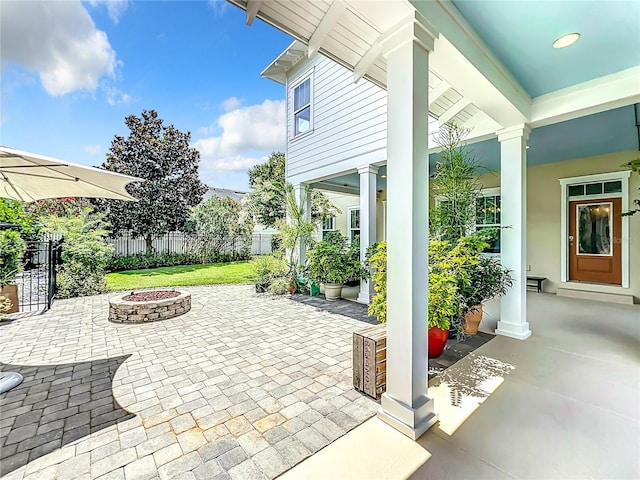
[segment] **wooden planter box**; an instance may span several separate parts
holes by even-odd
[[[353,384],[355,389],[359,390],[376,399],[379,399],[386,389],[386,325],[381,324],[362,329],[353,333]]]

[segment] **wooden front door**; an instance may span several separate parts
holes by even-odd
[[[622,229],[621,208],[622,203],[620,198],[572,201],[569,204],[570,216],[569,239],[570,280],[621,285],[622,281],[622,260],[621,243]]]

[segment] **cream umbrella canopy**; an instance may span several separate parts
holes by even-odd
[[[103,198],[137,201],[135,197],[131,196],[125,189],[125,185],[142,179],[96,168],[75,164],[44,156],[0,146],[0,197],[27,202],[50,198],[74,197]]]

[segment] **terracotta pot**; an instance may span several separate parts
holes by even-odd
[[[483,313],[482,306],[481,304],[477,305],[465,314],[463,327],[465,334],[474,335],[478,333],[479,326],[481,322]]]
[[[9,284],[11,285],[6,285],[0,288],[0,295],[6,297],[11,301],[12,305],[10,309],[4,313],[9,314],[19,312],[19,308],[18,291],[17,285],[13,284]]]
[[[289,293],[292,294],[296,293],[297,289],[297,287],[295,283],[294,283],[289,286]]]
[[[341,297],[342,288],[342,284],[336,283],[325,283],[324,286],[325,295],[326,299],[332,301],[339,300]]]
[[[438,327],[429,327],[428,330],[428,358],[436,358],[440,356],[443,352],[448,338],[449,329],[442,329]]]

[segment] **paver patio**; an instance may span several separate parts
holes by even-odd
[[[0,442],[3,474],[8,479],[86,478],[163,479],[223,479],[274,478],[372,416],[379,406],[375,401],[354,391],[351,384],[351,333],[365,325],[360,321],[280,298],[256,295],[250,285],[188,287],[192,294],[192,310],[183,316],[155,323],[131,325],[114,324],[107,320],[109,295],[57,301],[48,313],[0,324],[0,344],[2,368],[23,372],[25,382],[0,398]]]

